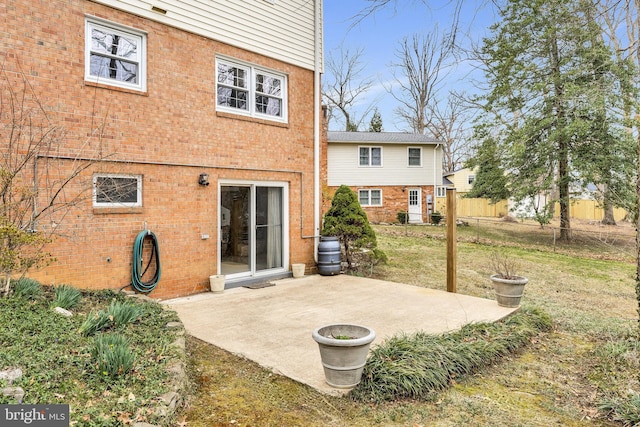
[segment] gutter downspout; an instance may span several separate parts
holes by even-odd
[[[321,207],[320,200],[320,119],[321,107],[320,109],[321,54],[322,43],[321,34],[321,30],[322,0],[315,0],[315,11],[314,16],[315,30],[314,67],[314,237],[314,260],[318,262],[318,247],[319,239],[318,239],[320,224],[320,211]]]

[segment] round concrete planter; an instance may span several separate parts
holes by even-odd
[[[375,339],[375,333],[371,328],[350,324],[334,324],[318,328],[312,332],[313,339],[318,343],[326,381],[330,386],[338,388],[353,388],[360,382],[371,342]]]
[[[494,274],[490,278],[492,282],[498,305],[500,306],[512,308],[518,307],[524,292],[525,285],[529,282],[526,277],[517,276],[512,279],[507,279]]]

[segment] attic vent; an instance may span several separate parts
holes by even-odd
[[[154,6],[152,6],[151,10],[158,13],[165,14],[167,13],[167,11],[161,8]]]

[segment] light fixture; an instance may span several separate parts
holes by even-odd
[[[209,180],[208,182],[209,176],[209,175],[205,173],[201,173],[199,176],[199,180],[198,181],[199,185],[206,186],[210,185],[209,184]]]

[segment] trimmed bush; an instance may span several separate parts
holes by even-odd
[[[378,249],[376,235],[368,220],[367,216],[360,204],[356,194],[349,186],[341,185],[336,191],[332,199],[331,208],[324,214],[322,236],[334,236],[338,237],[341,245],[343,257],[349,271],[358,274],[371,274],[373,266],[380,262],[386,262],[387,258],[383,251]]]

